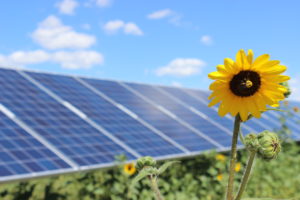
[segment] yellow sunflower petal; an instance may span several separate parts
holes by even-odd
[[[280,83],[290,80],[290,77],[283,75],[275,75],[277,76],[271,75],[266,75],[262,78],[268,82]]]
[[[223,81],[218,81],[220,80],[216,81],[210,84],[209,89],[211,90],[215,90],[223,88],[226,88],[227,87],[227,83]]]
[[[247,59],[249,64],[252,64],[254,55],[252,50],[250,48],[248,51]]]
[[[241,49],[241,51],[240,49],[236,55],[236,64],[242,68],[243,70],[247,70],[249,68],[249,64],[247,58],[247,57],[243,49]]]
[[[286,71],[286,66],[282,65],[276,65],[274,66],[261,71],[260,73],[266,75],[274,75],[282,73]]]
[[[261,112],[266,111],[268,105],[273,106],[278,105],[280,101],[284,99],[284,94],[287,90],[286,87],[279,84],[289,79],[289,77],[280,74],[286,70],[285,66],[279,64],[280,62],[276,60],[270,60],[270,56],[266,54],[259,56],[257,59],[253,60],[253,54],[252,50],[248,50],[247,56],[243,50],[239,50],[236,56],[236,62],[228,58],[224,59],[224,65],[217,65],[217,71],[209,74],[209,78],[216,80],[208,87],[213,91],[209,97],[211,101],[208,106],[212,106],[220,103],[218,112],[221,117],[229,113],[233,116],[240,115],[242,121],[246,121],[248,119],[248,115],[251,114],[257,118],[261,117]]]
[[[212,72],[208,74],[208,77],[211,79],[215,80],[222,79],[226,80],[228,76],[228,74],[224,74],[217,71],[213,72]]]
[[[263,64],[269,60],[270,60],[270,55],[268,54],[264,54],[262,55],[257,57],[253,63],[253,68],[256,68],[256,66],[259,66]]]

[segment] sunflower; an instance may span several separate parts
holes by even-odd
[[[228,112],[233,116],[240,115],[242,121],[247,121],[249,114],[250,114],[257,118],[260,118],[261,112],[266,111],[268,105],[274,107],[279,106],[279,101],[284,99],[284,94],[287,90],[285,86],[278,84],[288,80],[289,80],[289,76],[279,75],[286,70],[285,66],[279,64],[281,61],[274,60],[270,60],[270,57],[267,53],[262,55],[253,60],[253,54],[252,50],[248,50],[247,56],[244,50],[239,50],[236,56],[236,62],[229,58],[225,58],[224,65],[217,65],[217,71],[213,72],[208,75],[209,78],[215,80],[210,86],[209,89],[213,91],[209,97],[212,101],[209,103],[209,107],[215,105],[220,102],[218,113],[221,116],[225,116]]]
[[[239,172],[241,169],[241,163],[239,161],[237,164],[236,162],[235,168],[235,172]]]
[[[219,161],[224,162],[226,158],[223,154],[217,154],[215,157],[217,161]]]
[[[222,174],[218,174],[216,177],[216,178],[218,181],[222,181],[223,177],[223,175]]]
[[[136,169],[133,163],[127,163],[129,164],[125,164],[124,167],[124,172],[129,175],[131,175],[135,173],[136,171]]]

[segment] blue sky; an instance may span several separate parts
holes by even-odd
[[[287,74],[293,78],[290,83],[294,91],[293,98],[300,99],[300,50],[300,14],[299,10],[300,2],[296,0],[291,1],[271,0],[236,1],[230,0],[217,1],[143,0],[28,0],[24,1],[16,0],[2,0],[0,10],[0,65],[19,67],[30,69],[111,79],[206,89],[210,82],[207,78],[208,73],[215,70],[215,66],[222,63],[225,57],[233,58],[239,49],[253,49],[255,54],[269,53],[272,59],[281,60],[288,68]]]

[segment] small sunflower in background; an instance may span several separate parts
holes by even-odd
[[[241,163],[239,161],[237,164],[236,162],[235,171],[235,172],[239,172],[241,169]]]
[[[136,169],[134,163],[127,163],[129,164],[125,164],[123,169],[125,173],[129,175],[133,175],[136,171]]]
[[[218,162],[219,161],[224,162],[226,160],[226,156],[225,156],[222,154],[217,154],[215,158]]]
[[[286,70],[286,66],[280,65],[280,61],[276,60],[270,60],[270,56],[268,54],[264,54],[253,60],[254,56],[252,50],[248,50],[247,56],[244,50],[239,50],[236,56],[236,62],[229,58],[225,58],[224,65],[217,65],[217,71],[213,72],[208,75],[209,78],[215,80],[209,87],[213,92],[208,98],[212,100],[209,104],[210,107],[220,102],[220,104],[218,112],[220,116],[225,116],[228,112],[233,116],[240,115],[242,121],[246,121],[251,113],[255,118],[260,118],[261,112],[266,111],[268,105],[274,107],[279,106],[279,102],[285,98],[284,94],[288,90],[283,86],[279,84],[290,79],[289,77],[281,74]]]
[[[222,181],[223,179],[223,174],[218,174],[216,178],[218,181]]]

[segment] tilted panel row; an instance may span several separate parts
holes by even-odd
[[[180,119],[189,124],[196,129],[212,139],[225,147],[229,148],[231,143],[230,131],[222,129],[209,121],[201,117],[173,99],[164,94],[158,90],[154,87],[149,85],[139,84],[134,84],[130,83],[126,84],[140,93],[144,96],[148,98],[156,104],[162,106],[169,111],[176,115]]]
[[[215,109],[209,108],[207,102],[203,101],[201,101],[185,92],[180,88],[168,87],[159,87],[176,98],[184,102],[191,107],[209,119],[218,123],[229,130],[232,130],[234,122],[233,118],[224,117],[220,118],[220,117]],[[249,127],[245,126],[240,127],[244,133],[250,132],[252,131]]]
[[[73,105],[106,130],[121,140],[131,148],[138,152],[143,156],[147,155],[156,157],[165,156],[169,156],[179,154],[183,152],[165,140],[148,128],[143,125],[132,117],[114,105],[84,86],[78,81],[71,77],[38,73],[27,73],[33,78],[59,96]]]
[[[79,166],[87,166],[107,163],[111,163],[115,161],[115,155],[125,154],[130,159],[134,159],[135,157],[102,133],[90,125],[57,101],[13,70],[0,69],[0,78],[1,82],[0,87],[1,94],[0,103],[4,105],[9,109],[22,121],[42,137],[48,141],[60,151],[73,161]]]
[[[45,172],[49,173],[53,173],[62,170],[67,170],[71,168],[68,164],[51,151],[35,138],[31,135],[9,118],[0,111],[0,182],[8,177],[13,177],[16,179],[23,176],[23,177],[34,176]],[[2,99],[5,94],[4,92],[0,92],[0,99]],[[0,80],[0,84],[3,84],[2,80]]]
[[[217,148],[216,146],[179,123],[156,107],[146,101],[140,97],[125,88],[116,82],[92,79],[86,79],[82,79],[95,88],[103,93],[110,98],[129,109],[133,112],[138,116],[169,137],[190,151],[203,151]]]
[[[266,111],[268,112],[263,113],[261,118],[258,119],[254,118],[244,123],[245,124],[259,132],[266,130],[272,130],[277,131],[282,129],[283,122],[282,121],[283,119],[286,124],[291,131],[290,135],[292,139],[299,140],[300,138],[300,126],[295,123],[296,115],[295,116],[291,116],[286,112],[270,111]],[[198,90],[188,89],[183,89],[185,92],[193,96],[207,101],[209,94],[210,93]],[[284,110],[288,109],[292,109],[287,107],[283,107]]]

